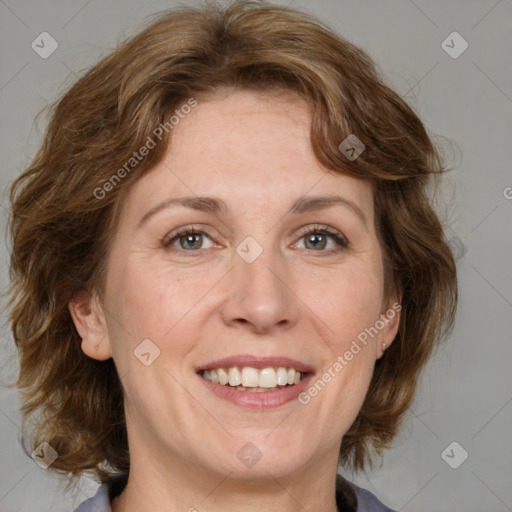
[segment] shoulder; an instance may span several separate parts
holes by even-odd
[[[397,512],[382,503],[374,494],[367,490],[359,487],[351,482],[347,480],[340,475],[337,475],[337,499],[346,499],[345,497],[341,498],[340,493],[344,493],[344,496],[349,494],[349,500],[352,504],[354,500],[355,506],[351,509],[355,512]]]
[[[357,512],[397,512],[383,504],[376,496],[369,491],[355,486],[358,503]]]
[[[109,494],[109,486],[105,483],[100,486],[93,497],[88,499],[80,504],[73,512],[112,512],[111,510]]]
[[[112,512],[111,505],[111,500],[122,493],[127,484],[128,475],[120,474],[112,476],[98,488],[94,496],[80,504],[73,512]]]

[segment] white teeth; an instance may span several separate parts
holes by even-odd
[[[241,379],[241,384],[246,387],[258,387],[260,379],[258,373],[257,369],[248,367],[244,367],[242,370]]]
[[[288,383],[287,372],[286,368],[280,367],[279,367],[276,373],[277,373],[277,385],[287,385]]]
[[[211,373],[216,372],[218,375],[219,380],[219,384],[224,385],[228,384],[229,378],[228,380],[228,375],[224,369],[222,368],[220,368],[216,370],[211,370],[210,374]]]
[[[228,368],[220,368],[202,371],[202,375],[204,379],[220,385],[228,385],[240,390],[257,392],[278,390],[280,386],[299,384],[303,377],[303,373],[292,368],[278,367],[277,368],[269,367],[258,369],[251,367],[243,367],[241,372],[237,366]]]
[[[241,374],[238,368],[237,367],[233,367],[229,369],[229,385],[233,387],[237,386],[241,384]]]
[[[276,372],[274,368],[268,367],[270,368],[265,368],[260,371],[259,382],[259,386],[265,388],[272,388],[276,387],[277,383],[277,379]]]

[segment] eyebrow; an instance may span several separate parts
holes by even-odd
[[[211,197],[201,196],[187,196],[178,198],[171,198],[164,201],[155,206],[145,213],[138,223],[136,228],[140,227],[156,214],[162,210],[180,206],[208,213],[216,214],[230,211],[229,208],[223,200]],[[297,199],[293,204],[287,213],[297,215],[312,211],[316,211],[327,208],[334,205],[339,205],[349,207],[362,221],[367,228],[367,219],[365,215],[358,205],[351,201],[338,195],[330,195],[328,196],[305,196]]]

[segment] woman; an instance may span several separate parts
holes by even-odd
[[[14,183],[11,191],[12,281],[12,327],[21,360],[18,384],[23,394],[25,417],[36,421],[31,455],[46,467],[75,477],[89,471],[102,483],[95,497],[79,506],[78,511],[215,510],[256,510],[391,511],[372,494],[336,474],[338,465],[359,470],[391,443],[414,396],[418,376],[437,343],[451,331],[458,292],[454,260],[428,194],[429,184],[445,170],[419,118],[379,77],[369,57],[316,20],[293,9],[238,0],[227,7],[180,8],[167,13],[93,67],[56,103],[43,144],[30,167]]]

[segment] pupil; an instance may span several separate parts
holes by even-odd
[[[315,234],[311,234],[308,238],[308,243],[311,242],[313,242],[313,247],[316,248],[320,247],[323,248],[325,247],[325,239],[324,235]],[[315,243],[320,239],[322,239],[323,237],[323,243],[317,244]]]
[[[203,235],[195,234],[188,234],[190,235],[186,235],[181,239],[185,238],[185,244],[187,244],[191,241],[191,245],[185,245],[184,249],[189,249],[200,248],[201,244],[201,236]],[[194,243],[195,238],[199,240]]]

